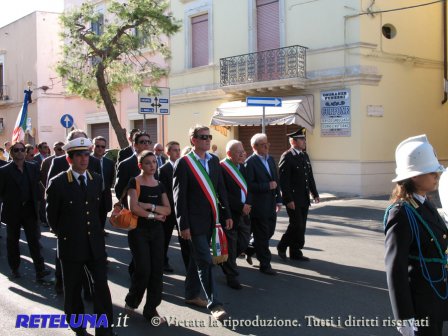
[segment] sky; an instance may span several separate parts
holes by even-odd
[[[64,5],[64,0],[0,0],[2,2],[2,6],[0,12],[0,28],[37,10],[41,11],[58,12],[62,12]]]

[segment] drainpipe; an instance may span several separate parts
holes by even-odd
[[[442,101],[442,105],[446,103],[448,99],[447,94],[447,88],[448,90],[447,83],[447,70],[448,66],[447,61],[447,2],[443,0],[443,44],[444,64],[444,97]]]

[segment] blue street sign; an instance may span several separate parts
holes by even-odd
[[[73,125],[74,121],[73,117],[69,114],[66,114],[61,117],[60,122],[63,127],[69,129],[67,128],[71,128]]]
[[[277,107],[281,107],[282,105],[282,98],[274,97],[247,97],[246,100],[246,105],[249,106],[260,106]]]
[[[144,98],[140,98],[140,102],[147,103],[151,103],[151,98],[142,97]]]

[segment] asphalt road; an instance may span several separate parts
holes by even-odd
[[[344,336],[371,335],[386,336],[399,334],[391,324],[393,320],[388,297],[383,259],[384,255],[382,221],[387,202],[385,198],[334,200],[312,206],[309,216],[305,254],[311,258],[311,262],[283,261],[277,256],[275,247],[287,225],[286,213],[282,210],[278,220],[276,233],[271,241],[272,265],[280,274],[276,276],[270,276],[260,273],[256,267],[257,261],[251,266],[243,259],[238,259],[240,278],[244,288],[238,291],[227,288],[221,268],[215,267],[219,296],[230,315],[225,326],[214,322],[206,310],[185,305],[183,301],[184,270],[176,237],[172,238],[169,254],[174,273],[165,275],[163,301],[158,310],[161,315],[167,318],[169,325],[153,327],[141,316],[142,307],[125,319],[124,300],[129,284],[127,265],[130,259],[126,233],[108,228],[109,235],[106,240],[109,257],[109,280],[114,307],[116,330],[121,336],[146,335],[302,335]],[[1,310],[0,335],[73,335],[68,329],[35,329],[15,328],[18,314],[63,314],[63,298],[54,294],[52,287],[46,287],[35,282],[33,269],[25,241],[21,240],[22,260],[21,268],[22,278],[12,281],[8,278],[9,274],[6,257],[6,229],[2,223],[0,245],[0,304]],[[55,239],[44,227],[42,234],[43,251],[48,267],[54,267]],[[92,312],[92,305],[86,302],[86,312]],[[448,324],[444,333],[448,336]]]

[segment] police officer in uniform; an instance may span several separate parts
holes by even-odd
[[[303,255],[302,251],[305,241],[305,234],[307,217],[310,204],[310,192],[317,204],[319,201],[319,196],[316,186],[309,157],[305,151],[306,147],[306,129],[300,126],[297,131],[286,135],[289,137],[291,148],[282,154],[279,163],[279,176],[283,202],[285,204],[289,219],[289,224],[287,230],[283,235],[277,247],[279,256],[283,259],[287,258],[286,251],[289,246],[289,255],[291,259],[296,260],[307,261],[310,259]]]
[[[397,183],[392,193],[391,200],[391,206],[386,210],[385,221],[385,260],[390,300],[395,320],[400,322],[397,328],[400,333],[405,336],[442,336],[443,322],[448,320],[448,289],[447,278],[448,230],[443,220],[425,194],[437,188],[439,173],[444,170],[435,156],[433,148],[429,143],[425,134],[407,139],[398,145],[395,153],[397,166],[396,170],[397,176],[393,181]]]
[[[88,138],[77,138],[68,142],[63,148],[66,152],[70,167],[67,171],[60,173],[50,181],[47,190],[47,217],[50,225],[58,240],[58,256],[61,262],[65,295],[64,300],[64,311],[68,317],[72,314],[84,314],[84,308],[81,296],[82,280],[82,272],[87,269],[93,280],[94,288],[93,295],[94,313],[98,315],[106,314],[108,321],[108,327],[96,329],[95,335],[114,335],[112,330],[113,316],[111,296],[107,281],[105,242],[99,212],[102,188],[102,179],[100,175],[87,170],[90,157],[89,148],[93,145]],[[77,335],[89,335],[82,327],[73,329]]]

